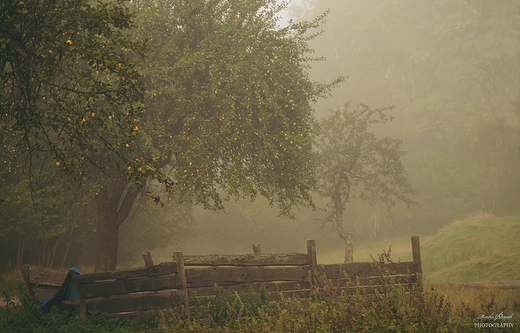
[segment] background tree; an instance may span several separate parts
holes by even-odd
[[[520,140],[519,74],[520,42],[517,37],[520,31],[519,2],[507,1],[496,3],[481,1],[400,1],[322,0],[307,2],[310,16],[330,9],[324,36],[312,42],[311,46],[329,59],[311,69],[311,77],[320,80],[338,74],[349,75],[349,80],[334,92],[331,99],[317,105],[318,113],[324,114],[331,105],[342,103],[346,100],[362,101],[370,105],[396,105],[394,113],[396,120],[381,129],[385,135],[402,139],[408,155],[402,159],[414,188],[419,191],[418,204],[411,208],[396,227],[396,231],[432,232],[455,219],[480,211],[486,211],[498,215],[518,215],[519,192],[512,189],[520,186],[520,176],[516,170],[520,160],[519,144]]]
[[[365,105],[361,104],[351,110],[349,102],[341,107],[334,108],[331,114],[320,122],[320,134],[317,140],[318,185],[321,195],[329,199],[328,219],[334,222],[338,234],[345,242],[345,262],[353,262],[353,238],[352,233],[346,231],[344,224],[344,211],[346,206],[351,200],[356,199],[372,203],[383,202],[389,210],[399,201],[409,204],[413,201],[407,197],[413,193],[400,158],[406,153],[401,149],[402,144],[400,140],[387,137],[379,138],[375,132],[375,128],[393,119],[386,114],[391,108],[372,109]]]

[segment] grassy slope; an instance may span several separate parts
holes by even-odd
[[[456,221],[440,230],[438,234],[423,243],[421,251],[422,253],[423,269],[426,281],[431,283],[440,282],[462,282],[508,280],[520,280],[520,217],[505,217],[499,218],[486,214],[479,214],[460,221]]]
[[[520,280],[520,217],[504,217],[500,218],[487,214],[479,214],[462,220],[456,221],[440,230],[438,234],[431,236],[421,236],[421,252],[424,276],[426,283],[469,282],[508,280]],[[360,244],[355,242],[354,249],[354,261],[359,262],[371,262],[370,254],[377,259],[377,255],[392,246],[391,258],[395,261],[411,261],[411,244],[409,235],[382,241]],[[343,250],[333,252],[318,254],[318,263],[338,263],[343,261]]]

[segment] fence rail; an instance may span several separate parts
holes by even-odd
[[[214,295],[216,285],[224,290],[243,292],[263,290],[268,299],[276,299],[282,294],[288,296],[306,297],[312,292],[326,286],[341,289],[352,289],[362,287],[374,287],[385,283],[387,277],[396,283],[422,286],[422,274],[419,239],[417,236],[412,236],[412,262],[387,263],[367,262],[319,265],[316,259],[316,247],[314,239],[307,241],[307,253],[281,254],[262,254],[258,244],[253,245],[255,254],[237,255],[184,255],[180,252],[174,253],[172,262],[164,262],[155,266],[149,252],[142,253],[146,267],[88,274],[79,274],[72,270],[67,273],[54,273],[50,270],[45,271],[36,266],[24,265],[21,269],[30,291],[37,284],[40,289],[47,283],[55,288],[59,281],[60,288],[47,306],[66,304],[78,307],[81,315],[86,317],[87,311],[97,311],[115,313],[134,311],[141,309],[154,309],[184,305],[185,310],[189,311],[190,300]],[[76,294],[69,291],[78,289]]]

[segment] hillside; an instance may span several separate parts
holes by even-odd
[[[438,234],[430,238],[422,244],[421,248],[424,274],[426,282],[432,283],[441,282],[470,282],[508,280],[520,280],[520,217],[504,217],[498,218],[488,214],[480,214],[462,220],[456,221],[440,230]]]

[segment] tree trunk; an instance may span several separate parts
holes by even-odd
[[[16,267],[20,267],[23,263],[24,254],[25,244],[25,239],[22,234],[19,234],[18,241],[18,247],[16,259]]]
[[[338,232],[339,237],[343,239],[345,243],[345,252],[344,263],[352,263],[353,261],[353,237],[352,233],[347,233],[344,229],[342,216],[337,216],[336,219],[336,228]]]
[[[74,224],[71,228],[67,242],[62,260],[60,266],[60,268],[63,268],[65,264],[67,258],[71,243],[74,230],[76,226]]]
[[[119,227],[114,218],[111,218],[109,212],[99,212],[99,219],[97,227],[97,236],[96,259],[94,271],[97,272],[116,270],[117,263],[118,241],[118,235]]]
[[[97,210],[98,216],[97,233],[96,260],[94,270],[95,272],[110,271],[116,270],[117,264],[118,240],[118,234],[120,225],[125,221],[129,214],[135,200],[140,191],[134,185],[130,184],[122,177],[118,177],[101,189],[96,199]]]
[[[353,237],[352,233],[347,233],[344,228],[343,213],[343,203],[348,202],[350,195],[350,182],[345,172],[341,173],[339,178],[335,185],[333,197],[334,207],[335,209],[336,227],[339,237],[343,239],[345,243],[345,254],[344,263],[353,263]],[[347,189],[345,192],[343,200],[342,198],[342,192],[341,190],[343,183]]]

